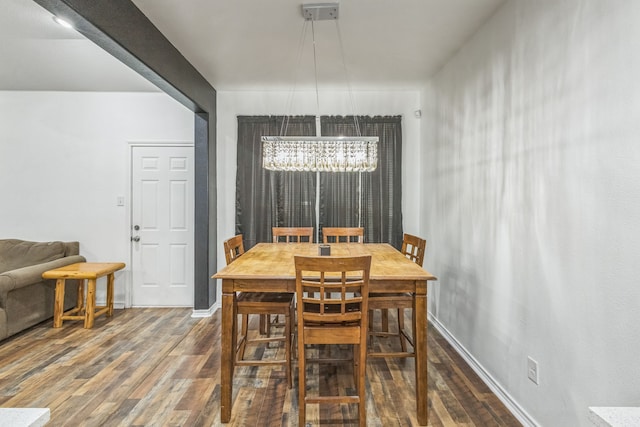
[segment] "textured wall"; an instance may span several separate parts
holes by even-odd
[[[524,410],[543,426],[587,426],[588,406],[639,406],[640,397],[640,133],[640,2],[625,0],[513,1],[508,1],[426,86],[422,100],[429,126],[423,126],[423,211],[428,248],[425,266],[441,280],[432,290],[430,311]],[[527,379],[527,355],[539,361],[540,382],[537,386]]]

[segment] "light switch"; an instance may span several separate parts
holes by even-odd
[[[117,206],[124,206],[125,202],[125,200],[124,196],[118,196],[117,199]]]

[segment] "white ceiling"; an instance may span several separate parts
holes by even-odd
[[[310,31],[298,66],[298,48],[304,22],[301,12],[302,0],[132,0],[136,5],[217,90],[292,89],[296,79],[299,87],[314,85],[313,59]],[[505,0],[345,0],[340,2],[338,23],[345,51],[347,75],[353,89],[414,89],[425,83]],[[1,0],[0,8],[0,90],[155,91],[155,87],[73,30],[57,26],[48,12],[31,0]],[[346,88],[347,82],[334,21],[317,21],[315,31],[319,86]]]

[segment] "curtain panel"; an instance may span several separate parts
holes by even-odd
[[[402,219],[402,135],[401,116],[356,116],[361,136],[378,136],[378,166],[375,171],[363,173],[320,173],[320,207],[319,224],[321,228],[325,226],[336,227],[365,227],[365,243],[387,242],[400,250],[403,238]],[[358,136],[354,116],[321,116],[321,136]]]
[[[236,234],[242,234],[246,251],[259,242],[270,242],[272,238],[271,228],[275,226],[308,227],[316,227],[316,177],[314,173],[269,171],[262,167],[262,149],[261,136],[274,135],[281,135],[284,116],[238,116],[237,164],[236,181]],[[287,118],[287,135],[296,136],[314,136],[316,132],[315,116],[296,116]]]
[[[400,116],[357,117],[362,136],[378,136],[378,166],[374,172],[358,173],[343,172],[339,173],[292,172],[269,171],[262,167],[262,145],[260,139],[262,135],[281,135],[283,116],[238,116],[238,135],[236,189],[236,234],[243,234],[245,250],[260,242],[270,242],[272,238],[271,227],[276,226],[299,227],[313,227],[318,237],[318,227],[352,227],[361,226],[365,228],[365,242],[386,242],[399,249],[402,242],[402,193],[401,180],[402,136]],[[321,116],[321,136],[358,136],[353,116]],[[286,134],[293,136],[315,136],[316,129],[314,116],[289,117]],[[319,191],[319,218],[316,224],[316,191]]]

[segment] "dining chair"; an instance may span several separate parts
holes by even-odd
[[[364,243],[364,228],[360,227],[325,227],[322,229],[323,243]]]
[[[401,352],[375,352],[370,341],[369,357],[415,357],[415,349],[408,351],[407,342],[414,348],[414,325],[415,321],[414,298],[412,294],[408,293],[371,293],[369,300],[369,334],[373,337],[399,337]],[[407,258],[419,265],[422,266],[426,247],[426,240],[416,236],[405,233],[403,239],[401,251]],[[395,332],[389,332],[388,311],[392,309],[396,309],[398,330]],[[411,332],[409,333],[405,330],[404,313],[404,309],[412,309],[412,315]],[[381,330],[375,330],[373,326],[373,310],[381,310]]]
[[[366,387],[365,383],[367,348],[367,326],[369,277],[371,262],[371,255],[351,257],[320,256],[314,257],[294,256],[296,275],[296,302],[298,334],[299,425],[304,427],[306,420],[306,405],[313,403],[347,403],[358,404],[359,426],[366,427]],[[354,349],[352,361],[355,386],[358,394],[334,395],[308,395],[306,380],[308,359],[304,348],[311,344],[322,344],[353,345]],[[319,363],[336,363],[335,359],[325,360],[314,360]]]
[[[313,235],[314,231],[313,227],[272,227],[273,243],[286,242],[284,243],[297,242],[306,242],[313,243]]]
[[[294,318],[294,296],[290,293],[248,292],[242,292],[235,297],[234,312],[242,317],[240,336],[237,341],[235,366],[248,366],[281,365],[285,366],[288,385],[290,389],[292,385],[291,366],[292,323]],[[284,335],[272,337],[269,333],[265,338],[249,338],[249,332],[248,327],[250,314],[256,314],[262,317],[270,315],[284,315]],[[254,343],[267,343],[274,341],[283,341],[285,346],[285,359],[256,360],[244,358],[247,344]],[[227,265],[234,261],[244,253],[243,236],[237,235],[224,241],[224,248]],[[234,316],[234,328],[237,327],[237,318]]]
[[[295,243],[306,242],[313,243],[313,239],[314,227],[272,227],[272,235],[273,243]],[[265,320],[261,322],[260,327],[261,333],[265,334],[269,337],[270,333],[270,328],[273,326],[283,326],[276,315],[276,319],[271,319],[271,316],[266,316]]]

